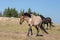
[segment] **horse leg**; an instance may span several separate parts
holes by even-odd
[[[37,31],[36,37],[37,36],[39,36],[38,32],[39,34],[39,29],[36,25],[35,27]]]
[[[40,29],[44,31],[44,32],[48,34],[48,32],[46,31],[42,25],[41,23]]]
[[[32,26],[29,25],[28,34],[27,33],[28,37],[31,30],[31,36],[33,34],[32,31]]]
[[[29,27],[27,36],[29,36],[30,29]]]
[[[52,22],[50,22],[50,30],[51,28]]]
[[[45,29],[48,29],[48,22],[47,24],[47,28]]]
[[[30,28],[31,32],[31,35],[33,35],[32,30],[32,28]]]

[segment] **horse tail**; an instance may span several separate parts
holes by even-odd
[[[41,23],[40,29],[43,30],[47,35],[48,33],[44,28]]]

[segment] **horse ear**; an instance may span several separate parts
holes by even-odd
[[[21,14],[20,17],[25,15],[23,14]]]

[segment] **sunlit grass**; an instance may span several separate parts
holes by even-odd
[[[0,40],[47,40],[43,38],[45,37],[36,37],[36,32],[37,32],[35,28],[33,27],[32,26],[33,32],[34,35],[29,37],[26,36],[28,35],[26,35],[29,27],[28,26],[28,25],[25,21],[21,26],[19,23],[19,19],[17,18],[8,18],[8,20],[4,19],[6,20],[1,19],[3,20],[0,20]],[[56,25],[58,26],[52,27],[52,30],[49,29],[47,30],[49,34],[47,35],[54,35],[55,36],[56,35],[58,40],[59,37],[58,37],[60,34],[60,26]],[[45,34],[40,28],[40,30],[39,34],[43,34],[44,35]],[[45,28],[46,28],[46,27],[45,26]],[[24,37],[24,35],[25,35],[25,36]],[[49,38],[49,40],[50,40],[50,39]]]

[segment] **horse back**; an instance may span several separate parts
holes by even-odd
[[[34,22],[34,25],[37,25],[42,23],[42,20],[40,16],[37,16],[32,18]]]

